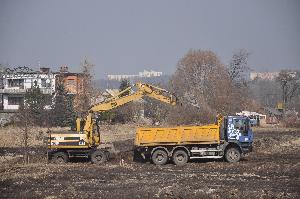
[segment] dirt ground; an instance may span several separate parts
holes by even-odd
[[[284,129],[255,129],[254,151],[240,162],[235,164],[230,164],[221,160],[217,161],[211,160],[190,162],[181,168],[170,163],[160,167],[149,163],[133,162],[133,145],[134,127],[129,126],[104,128],[109,141],[115,141],[116,150],[124,151],[104,165],[94,165],[88,162],[75,160],[70,163],[62,165],[47,164],[45,156],[45,149],[40,143],[30,149],[30,165],[22,165],[22,147],[10,147],[6,145],[1,145],[0,152],[0,198],[45,198],[49,199],[60,198],[300,198],[300,131]],[[123,132],[118,134],[113,132]]]

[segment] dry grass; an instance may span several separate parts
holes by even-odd
[[[122,141],[124,140],[133,139],[135,136],[135,134],[137,126],[134,124],[119,124],[115,125],[102,125],[100,128],[102,142],[107,142]]]
[[[0,143],[0,147],[10,147],[8,148],[22,147],[24,142],[24,133],[21,128],[20,128],[13,126],[6,126],[8,127],[0,128],[0,138],[1,136]],[[29,141],[28,145],[34,147],[38,146],[42,146],[44,141],[44,138],[47,137],[47,133],[48,129],[47,128],[35,127],[31,127],[33,128],[29,128],[29,137],[28,141]],[[52,131],[56,131],[65,130],[65,128],[51,128]]]
[[[116,125],[102,125],[100,128],[102,142],[106,142],[122,141],[124,140],[133,139],[135,134],[136,126],[135,124],[120,124]],[[24,137],[22,129],[14,126],[9,126],[7,127],[0,128],[0,147],[18,148],[23,146],[23,139]],[[35,127],[31,127],[29,134],[29,146],[33,147],[40,146],[44,146],[44,140],[47,136],[48,128]],[[56,127],[58,128],[51,128],[50,130],[55,132],[64,131],[68,130],[70,128],[62,128]]]
[[[257,133],[264,132],[299,132],[300,134],[300,128],[290,128],[278,126],[274,125],[274,126],[258,127],[252,127],[252,129],[254,133],[259,132]]]
[[[136,130],[138,126],[137,124],[117,124],[115,125],[101,125],[100,129],[102,142],[107,142],[122,141],[130,139],[134,139]],[[7,126],[9,127],[0,128],[0,147],[5,147],[14,148],[23,146],[23,133],[21,129],[17,127],[13,126]],[[48,128],[35,127],[31,127],[29,135],[29,146],[35,147],[38,146],[44,146],[44,139],[47,135]],[[274,126],[272,127],[254,127],[253,129],[254,133],[267,132],[300,132],[300,128],[286,128]],[[51,128],[50,131],[65,131],[69,128],[62,128],[56,127],[58,128]]]

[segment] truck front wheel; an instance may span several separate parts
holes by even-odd
[[[240,150],[234,147],[230,147],[232,148],[227,149],[225,155],[225,159],[227,162],[234,163],[239,162],[241,158],[241,154]]]
[[[105,152],[101,150],[98,150],[94,151],[91,155],[91,162],[95,164],[101,164],[107,161],[107,156]]]
[[[157,150],[152,154],[152,158],[151,158],[154,164],[157,165],[163,165],[167,163],[168,159],[168,155],[166,151],[159,149]]]
[[[173,161],[177,166],[181,166],[187,163],[188,161],[188,154],[183,150],[178,150],[174,152],[173,157]]]

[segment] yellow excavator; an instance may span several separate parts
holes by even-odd
[[[47,149],[48,160],[58,163],[68,162],[69,158],[80,157],[89,158],[92,163],[99,164],[107,161],[110,155],[114,150],[113,144],[109,143],[102,143],[101,141],[98,115],[104,112],[118,107],[132,101],[140,99],[145,96],[158,100],[171,105],[177,105],[177,98],[172,94],[166,90],[149,84],[141,83],[137,83],[130,87],[129,87],[112,97],[107,99],[100,103],[93,105],[89,110],[85,119],[81,118],[76,118],[76,129],[65,132],[60,132],[56,133],[52,132],[48,132],[48,151]],[[137,90],[132,90],[134,86]]]

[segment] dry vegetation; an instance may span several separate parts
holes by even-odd
[[[23,138],[22,133],[23,133],[21,129],[17,127],[11,126],[7,126],[9,127],[0,128],[0,133],[1,137],[0,142],[0,147],[3,148],[7,148],[5,147],[12,148],[18,148],[23,147]],[[43,138],[46,136],[47,128],[33,127],[35,128],[30,129],[29,138],[29,146],[34,146],[32,147],[38,146],[42,146],[43,144]]]
[[[30,152],[31,157],[29,165],[22,165],[22,150],[19,146],[18,131],[14,128],[5,128],[0,130],[1,138],[11,137],[5,141],[1,139],[0,195],[4,198],[132,198],[299,198],[300,173],[300,129],[264,128],[255,128],[254,152],[235,165],[220,161],[194,161],[181,168],[171,164],[159,167],[149,163],[132,162],[133,156],[132,150],[134,133],[136,126],[128,124],[124,125],[102,126],[102,135],[104,140],[108,142],[115,142],[116,147],[121,153],[104,165],[93,165],[88,162],[75,160],[69,164],[61,165],[47,164],[45,154],[43,150],[43,139],[39,138],[39,131],[46,132],[47,129],[36,129],[30,139],[33,146]]]
[[[156,103],[150,103],[151,106],[147,106],[145,111],[148,115],[147,116],[162,123],[165,122],[169,124],[186,124],[205,123],[212,122],[217,114],[230,115],[240,111],[241,110],[248,110],[249,107],[252,110],[257,110],[258,106],[251,97],[249,91],[249,86],[245,76],[249,69],[247,65],[248,52],[242,50],[234,55],[229,65],[226,67],[215,53],[209,50],[190,50],[187,54],[180,59],[177,65],[177,69],[170,79],[168,90],[173,93],[179,98],[179,102],[182,106],[171,107]],[[155,111],[152,110],[154,107]]]

